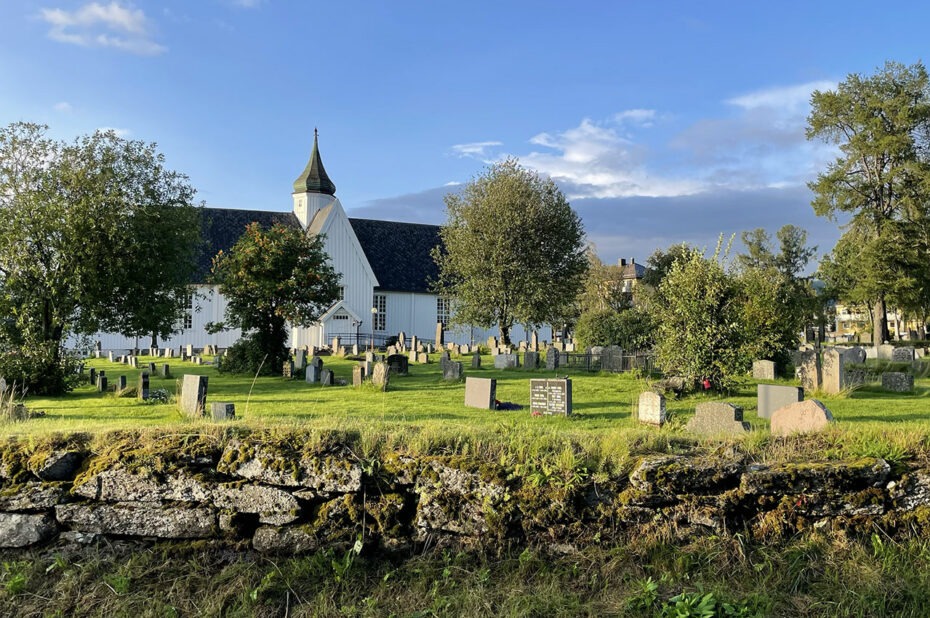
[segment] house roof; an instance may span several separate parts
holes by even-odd
[[[320,193],[330,195],[335,195],[335,185],[328,176],[323,166],[318,146],[318,139],[317,130],[314,128],[314,143],[310,159],[306,167],[299,177],[295,181],[293,187],[295,193],[311,192],[312,193]]]
[[[244,232],[247,225],[257,221],[264,229],[269,229],[277,222],[289,227],[301,228],[299,221],[292,212],[277,212],[257,210],[247,210],[220,208],[204,208],[202,218],[202,249],[199,254],[195,282],[200,283],[206,282],[212,266],[212,259],[220,250],[229,251]]]
[[[622,271],[622,275],[624,279],[641,279],[645,276],[646,268],[644,265],[636,263],[628,263],[626,264],[621,264],[620,267]]]
[[[380,285],[374,289],[382,291],[394,291],[428,293],[432,282],[437,281],[439,271],[430,253],[433,248],[441,244],[440,226],[366,219],[348,218]]]

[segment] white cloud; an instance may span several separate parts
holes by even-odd
[[[652,109],[638,109],[631,109],[620,112],[614,115],[614,121],[620,124],[631,124],[646,127],[651,127],[657,117],[656,111]]]
[[[466,157],[473,158],[488,162],[488,149],[494,147],[503,145],[498,141],[485,141],[481,142],[476,142],[453,145],[451,148],[452,152],[460,157]]]
[[[141,9],[127,8],[115,1],[105,5],[95,2],[88,3],[73,11],[67,11],[59,8],[41,9],[40,17],[51,26],[48,34],[49,38],[60,42],[87,47],[110,47],[138,55],[156,55],[163,52],[166,48],[152,40],[149,21]]]
[[[763,108],[768,108],[794,112],[807,109],[811,94],[815,90],[826,90],[835,88],[837,83],[833,81],[820,80],[791,86],[776,87],[759,90],[728,99],[724,102],[749,110]]]
[[[462,184],[461,182],[457,181],[450,181],[446,183],[442,186],[450,187],[448,186],[458,186]]]
[[[69,113],[73,111],[73,107],[70,103],[63,101],[55,104],[54,107],[55,111],[62,113]]]
[[[121,138],[125,138],[129,137],[133,133],[130,129],[110,127],[101,127],[96,130],[102,132],[106,132],[110,131],[114,132],[117,136]]]

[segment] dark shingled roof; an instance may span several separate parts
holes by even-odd
[[[220,250],[228,251],[243,234],[247,225],[257,221],[265,230],[277,223],[290,227],[301,228],[299,221],[292,212],[277,212],[257,210],[246,210],[219,208],[203,208],[202,231],[203,248],[198,257],[198,267],[194,278],[196,283],[205,283],[212,266],[212,259]]]
[[[323,166],[320,154],[319,154],[317,130],[314,128],[314,142],[311,157],[306,167],[299,177],[295,181],[293,187],[295,193],[311,192],[331,195],[335,195],[335,185],[328,176]]]
[[[440,227],[431,225],[351,218],[349,220],[379,283],[377,290],[428,293],[430,284],[438,278],[438,268],[430,254],[432,249],[442,243],[439,235]]]

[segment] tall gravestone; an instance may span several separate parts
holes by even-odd
[[[365,372],[364,368],[360,365],[355,365],[353,368],[353,386],[358,387],[362,385],[364,381],[365,377]]]
[[[666,401],[664,395],[651,391],[646,391],[640,394],[638,402],[638,419],[640,423],[643,423],[662,427],[666,421],[667,416],[666,405]]]
[[[335,380],[333,371],[328,369],[323,369],[321,372],[321,376],[320,381],[323,386],[332,386],[335,384]]]
[[[89,370],[89,381],[91,385],[96,385],[97,370],[95,368],[91,367]]]
[[[545,415],[559,415],[570,416],[572,412],[572,380],[567,379],[530,379],[530,403],[531,413],[537,413]]]
[[[789,404],[796,403],[804,400],[804,389],[800,387],[765,384],[759,384],[757,387],[757,415],[761,418],[770,419],[774,411]]]
[[[208,376],[193,374],[187,374],[183,376],[182,382],[180,406],[183,413],[190,417],[203,417],[205,413],[208,383]]]
[[[539,352],[539,344],[538,333],[534,330],[531,334],[529,345],[529,349],[534,352]]]
[[[796,375],[800,381],[803,388],[807,391],[815,391],[820,389],[822,381],[822,370],[818,350],[803,350],[798,352],[797,356],[796,371]]]
[[[149,381],[149,374],[147,371],[143,371],[139,374],[137,390],[137,398],[140,400],[145,400],[149,399],[150,392]]]
[[[306,363],[306,351],[302,349],[297,350],[295,355],[294,370],[297,371],[301,371],[305,369]]]
[[[444,345],[444,333],[443,324],[440,320],[436,325],[435,332],[435,345],[440,346]]]
[[[469,407],[483,409],[495,409],[496,391],[496,379],[467,377],[465,385],[465,399],[464,406]]]
[[[839,394],[845,387],[844,355],[837,349],[830,347],[825,350],[823,354],[822,375],[822,383],[821,387],[824,392],[831,394]]]
[[[535,351],[526,351],[524,354],[524,362],[523,366],[525,370],[537,370],[539,367],[539,353]]]
[[[546,354],[546,370],[550,371],[554,371],[559,368],[560,354],[559,350],[554,346],[547,349]]]
[[[107,378],[104,374],[104,372],[100,372],[96,378],[96,390],[99,392],[103,392],[107,390]]]
[[[373,385],[383,391],[387,390],[389,383],[389,377],[393,370],[387,362],[378,362],[373,365],[371,381]],[[399,357],[406,360],[404,356]]]
[[[292,378],[294,375],[294,362],[289,359],[283,362],[282,369],[282,376],[286,378]]]
[[[471,365],[472,369],[481,369],[481,357],[479,353],[475,353],[472,357]]]
[[[116,391],[124,391],[127,387],[127,378],[124,374],[117,377]]]
[[[170,376],[170,366],[167,364],[163,364],[161,367],[161,376],[166,378]]]

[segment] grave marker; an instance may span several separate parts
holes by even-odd
[[[757,387],[757,415],[761,418],[770,419],[774,411],[787,405],[799,402],[804,400],[804,389],[800,387],[765,384],[759,384]]]
[[[324,386],[333,386],[335,382],[334,379],[334,374],[332,370],[327,369],[323,369],[321,373],[321,384]]]
[[[560,362],[560,354],[559,350],[555,347],[549,347],[546,353],[546,371],[554,371],[558,369]]]
[[[638,402],[638,419],[640,423],[653,425],[661,427],[666,421],[667,416],[666,405],[666,401],[664,395],[651,391],[646,391],[640,394]]]
[[[149,399],[150,390],[149,385],[149,372],[143,371],[139,374],[137,392],[137,398],[140,400],[145,400]]]
[[[524,353],[524,369],[532,371],[539,369],[539,353],[535,351],[528,351]]]
[[[180,406],[182,411],[189,417],[204,417],[208,384],[208,376],[193,374],[187,374],[183,376],[182,382]]]
[[[813,399],[790,404],[776,410],[772,414],[770,427],[773,435],[786,436],[795,433],[809,433],[818,431],[833,422],[832,414],[820,401]]]
[[[477,353],[472,356],[471,367],[473,369],[481,369],[481,355]]]
[[[494,365],[496,369],[511,369],[519,367],[518,354],[509,353],[507,354],[499,354],[494,357]]]
[[[881,375],[882,389],[892,392],[911,392],[914,388],[914,378],[913,374],[900,372],[886,372]]]
[[[460,380],[463,375],[463,363],[449,360],[442,366],[443,376],[443,380]]]
[[[697,434],[706,435],[729,434],[740,434],[750,431],[750,424],[743,421],[743,412],[742,408],[733,404],[720,402],[708,402],[698,404],[695,411],[695,416],[690,419],[686,426],[686,431]]]
[[[911,363],[915,360],[914,347],[894,347],[891,358],[892,362]]]
[[[797,353],[796,371],[796,375],[800,381],[803,388],[808,391],[816,391],[821,387],[822,379],[822,372],[819,354],[816,350],[802,350]]]
[[[233,403],[223,402],[211,402],[211,415],[214,421],[235,420],[235,406]]]
[[[572,412],[572,384],[571,379],[530,379],[530,403],[531,413],[537,413],[548,415],[559,415],[570,416]]]
[[[166,378],[170,376],[170,366],[167,364],[163,364],[161,368],[161,376]]]
[[[469,407],[483,409],[496,409],[495,401],[496,397],[496,379],[467,377],[465,384],[465,399],[464,406]]]
[[[775,363],[770,360],[757,360],[753,362],[752,371],[752,375],[753,379],[762,380],[776,380]]]
[[[302,349],[298,349],[295,355],[294,371],[301,371],[305,369],[306,363],[306,351]]]
[[[387,356],[386,364],[391,373],[397,375],[408,375],[408,361],[407,357],[401,354]]]
[[[380,390],[385,391],[387,390],[389,383],[389,375],[395,370],[386,362],[379,362],[374,365],[371,378],[372,384],[379,388]],[[404,356],[399,356],[399,358],[406,360]]]
[[[117,381],[116,390],[121,392],[127,388],[127,378],[124,374],[117,377]]]
[[[823,354],[822,375],[822,383],[821,387],[824,392],[831,394],[839,394],[845,387],[845,371],[843,366],[845,358],[839,350],[831,347],[825,350]]]
[[[361,365],[357,365],[353,367],[353,386],[357,387],[362,385],[365,377],[365,370]]]

